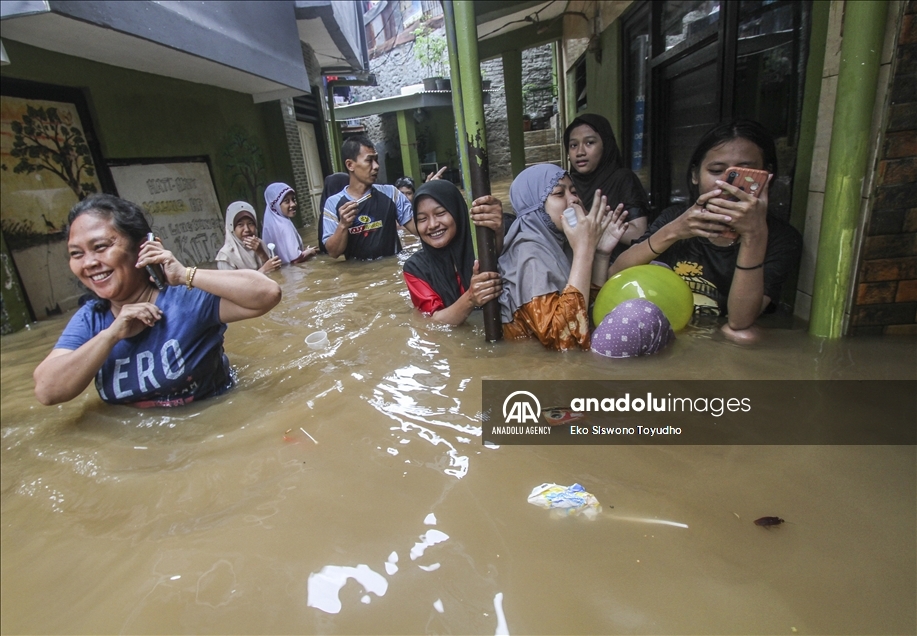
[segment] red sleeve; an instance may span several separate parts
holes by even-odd
[[[403,275],[409,291],[414,306],[423,313],[428,316],[445,308],[445,306],[441,298],[430,286],[427,282],[403,271]]]

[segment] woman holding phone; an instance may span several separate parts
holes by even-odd
[[[774,140],[761,124],[748,120],[734,120],[714,127],[701,138],[687,167],[687,180],[692,204],[671,206],[663,211],[643,236],[614,262],[611,273],[654,261],[666,262],[688,283],[694,293],[695,313],[727,316],[727,322],[722,328],[725,335],[735,342],[753,342],[759,337],[753,322],[764,312],[774,309],[784,282],[800,258],[801,237],[793,227],[768,214],[768,187],[778,169]],[[741,188],[747,176],[755,180],[754,170],[769,173],[754,190]]]
[[[225,393],[235,382],[222,346],[227,323],[264,315],[281,300],[281,288],[262,273],[248,269],[225,271],[187,267],[155,239],[149,240],[151,229],[140,206],[108,194],[95,194],[76,204],[69,213],[67,233],[70,269],[93,296],[71,318],[54,348],[33,372],[36,398],[44,405],[60,404],[79,396],[93,380],[102,400],[111,404],[128,404],[138,407],[182,405]],[[162,289],[152,283],[153,275],[162,283]]]

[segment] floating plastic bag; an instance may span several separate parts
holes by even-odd
[[[551,509],[553,514],[561,516],[584,516],[590,519],[595,519],[602,510],[601,506],[595,496],[589,493],[578,483],[568,487],[550,483],[552,484],[543,484],[534,488],[528,498],[528,502],[537,506],[547,509]]]

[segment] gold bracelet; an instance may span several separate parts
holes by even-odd
[[[186,285],[188,290],[191,290],[193,287],[193,280],[197,270],[197,266],[190,268],[186,268]]]

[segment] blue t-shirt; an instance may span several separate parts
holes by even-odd
[[[183,286],[169,286],[160,292],[155,303],[163,311],[160,321],[131,338],[119,341],[97,374],[95,384],[101,398],[110,404],[132,404],[139,407],[158,406],[174,406],[221,394],[233,386],[228,360],[223,352],[223,335],[227,327],[219,319],[220,298],[198,289],[189,290]],[[90,301],[78,310],[64,330],[55,348],[75,350],[115,322],[110,310],[98,311],[96,301]]]

